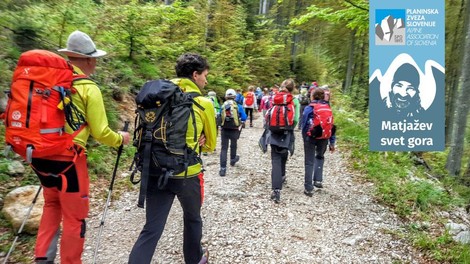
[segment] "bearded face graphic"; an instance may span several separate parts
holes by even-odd
[[[396,110],[397,114],[402,115],[407,117],[414,116],[422,111],[421,102],[418,88],[420,82],[419,78],[419,74],[416,68],[412,64],[405,63],[399,67],[396,71],[394,75],[392,84],[391,89],[389,93],[389,97],[392,108]]]

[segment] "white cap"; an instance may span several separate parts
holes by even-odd
[[[105,51],[96,49],[94,42],[92,40],[87,34],[77,30],[69,35],[67,42],[67,47],[64,49],[60,49],[57,51],[64,54],[69,57],[90,58],[94,58],[101,57],[107,54]]]
[[[236,93],[234,89],[228,89],[225,94],[225,97],[236,97]]]
[[[208,94],[210,96],[216,96],[216,93],[213,91],[209,91]]]

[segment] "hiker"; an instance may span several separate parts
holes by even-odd
[[[330,90],[328,85],[322,85],[320,88],[324,90],[324,95],[325,93],[324,100],[324,101],[328,102],[329,105],[330,103],[331,95]]]
[[[44,204],[43,211],[37,235],[35,250],[35,263],[53,263],[57,252],[57,240],[59,236],[61,221],[63,229],[60,244],[60,251],[61,263],[82,263],[81,258],[84,244],[86,227],[85,219],[88,215],[89,209],[89,178],[86,157],[86,144],[90,135],[98,141],[112,147],[118,147],[122,144],[128,144],[130,139],[129,133],[121,131],[115,132],[109,128],[101,91],[93,80],[86,78],[82,78],[73,82],[76,93],[72,94],[72,100],[79,111],[85,118],[86,124],[74,139],[74,147],[78,154],[74,163],[65,150],[62,154],[49,158],[33,158],[32,163],[43,187]],[[90,76],[95,70],[97,59],[106,55],[105,51],[97,49],[92,39],[86,34],[77,30],[69,35],[66,48],[57,50],[67,56],[76,74]],[[67,125],[66,132],[72,134],[72,129]],[[71,165],[71,167],[62,174],[63,169]],[[60,173],[59,177],[50,175]]]
[[[257,87],[255,91],[256,98],[257,102],[257,105],[260,106],[262,97],[263,95],[263,89],[261,87]]]
[[[264,88],[263,91],[263,95],[259,109],[259,111],[262,111],[263,121],[263,127],[265,123],[265,118],[264,118],[267,111],[270,107],[270,96],[268,88]]]
[[[213,91],[209,91],[207,97],[212,101],[214,108],[216,114],[220,112],[220,106],[216,93]]]
[[[245,99],[242,93],[242,91],[239,87],[236,91],[236,95],[235,100],[236,103],[243,106],[244,105],[244,101]]]
[[[202,162],[188,167],[187,171],[170,177],[162,189],[158,188],[159,178],[163,177],[163,172],[153,171],[160,176],[148,177],[148,186],[146,194],[146,222],[138,238],[133,247],[129,257],[129,263],[143,264],[151,262],[159,240],[163,232],[171,208],[176,195],[183,210],[184,231],[183,252],[186,264],[207,263],[208,251],[202,249],[201,241],[202,237],[202,227],[201,208],[203,200],[203,190],[204,186]],[[193,138],[194,130],[191,117],[188,121],[186,141],[189,148],[195,149],[198,154],[202,151],[211,152],[215,149],[217,137],[214,108],[211,100],[202,96],[197,96],[193,100],[205,109],[201,109],[194,103],[193,108],[196,118],[197,142]],[[207,84],[207,77],[209,70],[209,65],[205,58],[197,54],[191,53],[185,53],[178,58],[175,68],[177,78],[171,81],[179,86],[184,92],[201,95],[201,91]]]
[[[308,88],[306,87],[301,87],[300,92],[298,96],[300,105],[300,113],[304,113],[303,112],[305,108],[310,102],[310,97],[308,94]],[[303,116],[301,114],[300,119],[298,126],[298,129],[301,129],[302,119]]]
[[[312,81],[312,82],[308,89],[309,89],[308,92],[311,97],[313,96],[313,93],[316,88],[318,88],[318,83],[316,81]]]
[[[213,91],[209,91],[207,97],[208,98],[212,101],[214,108],[214,109],[216,116],[216,123],[217,127],[220,126],[220,115],[219,117],[220,110],[220,106],[219,101],[215,92]],[[206,153],[205,151],[204,153]]]
[[[220,163],[220,167],[219,176],[226,176],[227,158],[228,146],[230,141],[230,165],[233,166],[239,161],[240,157],[236,155],[237,151],[237,142],[240,136],[241,132],[241,128],[242,124],[246,121],[247,117],[241,105],[238,105],[234,100],[236,96],[236,92],[232,89],[228,89],[226,92],[225,97],[226,100],[223,105],[220,113],[221,119],[221,144]]]
[[[246,94],[243,106],[245,110],[246,115],[249,116],[249,120],[250,122],[249,126],[252,127],[253,127],[253,114],[254,110],[256,111],[258,106],[257,104],[256,97],[254,91],[254,86],[249,86],[248,91]]]
[[[295,84],[293,79],[287,79],[283,81],[279,90],[274,96],[273,101],[273,105],[265,116],[267,128],[260,140],[260,145],[265,152],[269,143],[271,146],[271,157],[272,167],[271,174],[272,188],[271,199],[276,203],[280,203],[280,194],[283,184],[286,180],[286,164],[289,152],[292,155],[294,151],[294,145],[295,141],[294,130],[299,120],[299,115],[300,105],[297,98],[293,98],[291,93],[295,88]],[[280,130],[278,131],[273,130],[274,124],[280,120],[288,120],[289,124],[284,124],[278,128]],[[278,116],[276,118],[275,113],[284,112],[285,116],[284,117]],[[279,100],[284,100],[284,103],[279,104]],[[275,107],[281,107],[280,111]],[[286,106],[289,110],[284,110]]]
[[[321,111],[329,113],[332,120],[332,114],[328,103],[324,99],[325,94],[323,89],[317,87],[312,94],[312,103],[306,107],[302,115],[303,115],[301,127],[302,129],[302,136],[304,144],[304,165],[305,169],[304,194],[311,197],[313,194],[314,187],[319,188],[323,188],[323,173],[324,155],[329,144],[329,149],[332,154],[335,150],[335,143],[336,139],[334,126],[330,128],[331,134],[323,138],[316,138],[308,134],[312,126],[315,111]]]

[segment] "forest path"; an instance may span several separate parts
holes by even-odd
[[[263,155],[257,143],[263,131],[261,115],[257,112],[253,127],[244,129],[238,142],[238,153],[242,159],[233,167],[228,167],[226,177],[218,176],[219,167],[220,137],[215,152],[203,157],[205,166],[205,198],[202,210],[203,224],[203,246],[210,250],[210,263],[396,263],[429,263],[399,235],[405,231],[402,222],[387,208],[377,203],[372,196],[373,185],[364,181],[348,169],[344,154],[339,147],[335,153],[327,153],[324,170],[324,188],[315,190],[313,197],[303,195],[304,161],[303,146],[300,131],[296,130],[296,150],[287,163],[287,183],[282,190],[280,205],[270,200],[271,186],[270,171],[271,173],[270,149]],[[127,263],[129,253],[140,232],[145,221],[145,210],[136,207],[138,190],[136,186],[132,192],[123,193],[118,200],[114,201],[108,211],[96,263]],[[182,212],[179,202],[175,200],[162,237],[159,243],[152,263],[184,263],[182,251]],[[88,224],[86,245],[83,257],[84,263],[92,263],[94,251],[105,199],[93,198],[96,206],[92,207]],[[126,180],[123,175],[118,180]]]

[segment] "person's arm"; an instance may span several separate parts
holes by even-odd
[[[118,133],[113,131],[109,126],[107,118],[103,100],[101,92],[97,86],[91,84],[87,84],[87,93],[85,105],[86,105],[86,117],[87,125],[90,129],[90,134],[99,142],[109,146],[116,147],[120,146],[123,142],[123,136]]]
[[[335,128],[332,135],[329,139],[329,150],[332,152],[336,151],[335,150],[336,134],[336,130]]]
[[[330,137],[329,142],[329,150],[332,152],[336,151],[335,150],[335,148],[336,136],[334,135]]]
[[[309,121],[313,116],[313,112],[314,110],[312,106],[309,105],[305,107],[303,112],[302,115],[302,119],[301,130],[303,135],[305,136],[309,128]]]

